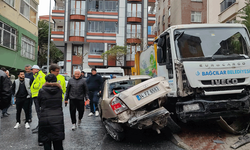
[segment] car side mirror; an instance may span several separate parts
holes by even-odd
[[[161,47],[158,47],[157,50],[157,61],[158,63],[162,63],[163,61],[162,62],[163,57],[162,59],[163,53],[163,51]]]

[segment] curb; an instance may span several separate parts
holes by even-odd
[[[186,150],[192,150],[192,148],[184,143],[181,139],[177,134],[173,134],[172,132],[170,140],[172,141],[170,142],[172,142],[176,145]]]

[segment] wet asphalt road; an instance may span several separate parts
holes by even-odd
[[[69,111],[69,106],[63,107],[64,111],[65,131],[65,140],[63,141],[63,145],[65,150],[125,150],[129,149],[136,150],[183,150],[171,142],[166,134],[162,134],[158,135],[156,131],[150,130],[144,130],[144,131],[132,129],[126,131],[126,137],[124,141],[120,142],[115,141],[107,134],[105,129],[101,122],[100,118],[93,116],[88,118],[89,109],[86,109],[84,116],[82,120],[82,124],[74,131],[71,130],[71,123]],[[21,123],[21,127],[18,129],[14,129],[16,121],[15,116],[16,111],[15,106],[11,106],[8,111],[11,116],[0,119],[0,150],[21,150],[25,149],[32,150],[41,150],[44,148],[37,145],[38,134],[32,134],[31,128],[32,129],[36,127],[38,122],[33,104],[33,116],[31,124],[30,122],[31,129],[27,129],[24,126],[24,122]],[[22,110],[21,119],[24,119],[24,113]]]

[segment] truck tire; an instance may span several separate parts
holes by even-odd
[[[175,123],[173,119],[169,116],[167,119],[167,126],[166,127],[173,133],[179,133],[181,131],[181,127]]]

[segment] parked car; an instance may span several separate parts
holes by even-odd
[[[108,133],[111,137],[117,141],[121,141],[125,137],[124,132],[124,127],[127,126],[132,128],[141,129],[151,128],[155,130],[160,134],[160,130],[167,126],[169,118],[171,119],[169,112],[164,106],[167,101],[166,96],[171,90],[167,81],[164,77],[160,77],[152,78],[146,75],[139,75],[135,76],[126,76],[118,78],[106,80],[104,84],[103,89],[102,96],[100,97],[99,106],[100,116],[103,123]]]

